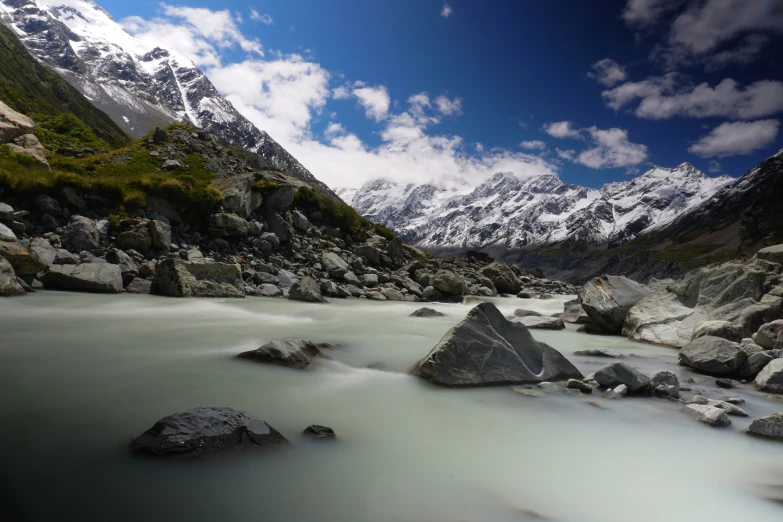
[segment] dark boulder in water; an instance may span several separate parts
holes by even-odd
[[[332,347],[326,343],[316,344],[309,340],[288,339],[277,341],[269,342],[254,350],[240,353],[237,357],[254,361],[279,365],[297,369],[304,369],[309,366],[313,358],[322,355],[321,349]]]
[[[336,439],[336,435],[333,429],[329,427],[318,425],[311,425],[306,428],[302,433],[303,436],[316,440],[323,441]]]

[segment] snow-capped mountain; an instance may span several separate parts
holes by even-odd
[[[510,173],[498,173],[475,188],[447,190],[430,184],[404,186],[382,179],[370,181],[357,190],[339,189],[338,193],[361,214],[392,228],[402,234],[407,240],[424,247],[460,247],[465,248],[488,247],[509,250],[537,244],[568,244],[613,246],[629,241],[641,233],[665,225],[706,200],[734,178],[726,176],[711,179],[686,162],[675,168],[652,167],[643,174],[631,180],[607,184],[600,189],[565,184],[554,174],[521,179]]]
[[[257,128],[222,97],[209,80],[191,61],[169,49],[151,46],[131,36],[100,7],[89,0],[0,0],[0,19],[15,32],[25,47],[36,59],[55,70],[131,135],[140,137],[156,127],[177,122],[187,122],[210,131],[235,146],[257,153],[279,168],[304,181],[326,187],[315,179],[313,175],[265,132]]]

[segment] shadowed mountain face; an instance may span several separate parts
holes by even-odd
[[[0,19],[13,29],[25,47],[35,58],[52,68],[133,137],[141,137],[156,127],[178,122],[189,123],[213,133],[235,146],[257,153],[277,167],[302,180],[332,192],[265,132],[257,128],[222,97],[209,80],[191,61],[170,50],[159,47],[151,47],[131,36],[100,7],[88,0],[0,0]]]

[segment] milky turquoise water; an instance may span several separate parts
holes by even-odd
[[[533,513],[556,521],[783,521],[783,507],[761,497],[783,495],[783,446],[738,433],[750,420],[737,419],[729,430],[708,429],[682,414],[676,404],[654,399],[597,400],[606,410],[589,404],[590,397],[522,397],[507,388],[455,390],[437,388],[405,373],[470,309],[464,305],[432,305],[448,316],[434,319],[407,318],[419,304],[351,300],[315,305],[271,299],[217,300],[180,300],[146,296],[110,296],[45,292],[21,298],[0,300],[0,498],[6,518],[35,521],[394,521],[427,522],[535,520]],[[219,458],[196,462],[163,462],[129,457],[125,445],[161,417],[199,405],[229,406],[261,417],[296,443],[285,453]],[[628,361],[646,371],[671,368],[685,378],[692,375],[676,365],[676,350],[577,333],[534,331],[534,335],[568,355],[579,349],[605,347],[638,355]],[[341,344],[311,371],[302,372],[237,360],[232,356],[273,339],[302,338]],[[522,307],[550,314],[562,310],[563,299],[548,301],[494,299],[505,314]],[[309,424],[331,425],[341,441],[335,444],[309,444],[296,437]],[[783,402],[768,401],[747,390],[730,391],[749,400],[744,406],[753,418],[783,409]],[[571,356],[572,361],[586,374],[608,361]],[[714,397],[722,393],[709,380],[690,385]]]

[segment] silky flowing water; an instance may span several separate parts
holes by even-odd
[[[427,522],[547,520],[593,522],[783,520],[783,507],[770,499],[783,497],[783,445],[739,434],[751,420],[734,417],[730,429],[711,429],[680,413],[681,405],[654,398],[608,399],[554,395],[526,398],[507,387],[461,390],[437,388],[406,373],[468,311],[469,305],[431,305],[448,315],[435,319],[408,318],[421,304],[348,300],[316,305],[271,299],[206,300],[43,292],[0,301],[0,518],[23,521],[396,521]],[[126,453],[127,443],[163,416],[201,405],[233,407],[263,418],[295,443],[285,452],[241,454],[184,462],[134,458]],[[586,374],[611,360],[571,355],[578,349],[605,347],[636,355],[625,360],[645,371],[670,368],[684,379],[695,375],[676,365],[676,350],[629,342],[622,338],[579,335],[571,325],[567,331],[534,331],[535,337],[557,347]],[[284,337],[340,344],[311,371],[297,371],[235,359],[235,354]],[[746,389],[718,390],[710,378],[689,385],[713,397],[728,393],[749,400],[743,406],[753,418],[783,410],[783,404]],[[548,314],[561,311],[564,298],[549,301],[493,299],[505,314],[522,307]],[[308,443],[297,436],[310,423],[331,426],[340,438],[337,443]]]

